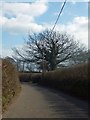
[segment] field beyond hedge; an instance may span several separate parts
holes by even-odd
[[[9,61],[5,59],[3,60],[2,61],[2,107],[3,113],[4,111],[7,107],[7,106],[11,101],[13,97],[17,95],[20,90],[21,86],[20,85],[18,74],[14,65]]]
[[[59,70],[46,72],[42,74],[43,73],[21,73],[20,75],[21,81],[24,77],[24,80],[28,81],[32,81],[33,83],[37,83],[41,85],[56,89],[62,91],[66,93],[68,93],[74,96],[76,96],[83,99],[88,99],[88,86],[90,81],[88,80],[89,78],[88,79],[88,74],[90,63],[88,64],[83,64],[71,67],[72,68],[66,68]]]

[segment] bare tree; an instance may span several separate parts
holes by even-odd
[[[63,65],[67,64],[71,61],[75,61],[74,62],[78,61],[77,56],[81,55],[82,53],[82,56],[85,51],[86,53],[86,50],[84,46],[79,44],[79,43],[74,40],[74,37],[71,36],[66,33],[61,33],[54,31],[53,30],[52,34],[50,30],[47,30],[43,32],[42,33],[30,35],[29,33],[28,38],[27,42],[26,40],[26,45],[22,52],[15,48],[14,50],[21,58],[22,59],[24,60],[32,63],[32,62],[38,65],[40,69],[40,64],[43,63],[43,60],[46,62],[43,64],[47,63],[46,68],[45,69],[49,70],[53,70],[57,68],[59,66],[63,64]],[[42,67],[41,68],[42,70]]]

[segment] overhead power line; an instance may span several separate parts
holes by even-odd
[[[68,0],[65,0],[61,8],[57,18],[54,25],[53,26],[51,30],[51,34],[49,35],[52,35],[52,33],[57,23],[62,12],[64,8],[67,1]],[[42,59],[43,65],[42,78],[43,80],[44,68],[44,54],[43,56],[43,61]],[[41,34],[47,39],[48,41],[48,39],[45,35]],[[44,42],[44,41],[43,40],[43,42]],[[44,43],[43,44],[44,46]]]
[[[63,10],[67,1],[68,0],[66,0],[64,1],[59,13],[54,25],[53,26],[51,30],[51,34],[50,34],[51,36],[54,29],[55,28],[58,21]],[[47,39],[48,41],[48,38],[44,35],[41,33],[43,37]]]
[[[63,10],[67,1],[68,0],[65,0],[61,8],[57,18],[54,25],[53,24],[53,28],[51,30],[51,35],[53,31],[56,26],[57,23]]]

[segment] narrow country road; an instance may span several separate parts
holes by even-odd
[[[22,86],[22,90],[20,95],[13,103],[9,108],[5,115],[4,114],[3,118],[87,118],[88,116],[88,104],[83,101],[77,99],[69,96],[62,93],[59,93],[53,90],[41,87],[34,84],[35,85],[31,84],[23,83]]]

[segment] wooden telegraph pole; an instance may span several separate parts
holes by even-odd
[[[43,52],[42,55],[43,53],[42,65],[42,80],[44,80],[44,74],[45,70],[44,59],[44,40],[43,43],[42,48],[43,46],[42,50]]]

